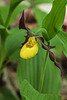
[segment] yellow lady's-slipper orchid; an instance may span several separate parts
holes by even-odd
[[[33,57],[37,54],[38,50],[38,42],[36,38],[34,37],[29,37],[28,42],[24,44],[22,48],[21,49],[20,53],[20,57],[24,59],[28,59]]]
[[[53,52],[50,51],[51,48],[55,48],[55,46],[49,46],[49,41],[47,46],[44,42],[44,41],[43,37],[39,37],[39,35],[37,35],[33,34],[31,30],[25,25],[24,20],[24,10],[21,17],[21,18],[19,22],[19,29],[25,29],[27,32],[27,36],[25,36],[26,38],[25,42],[22,44],[24,44],[22,48],[21,49],[20,53],[20,57],[24,59],[28,59],[33,57],[37,54],[38,50],[38,43],[37,38],[41,43],[43,48],[49,52],[49,56],[50,60],[54,62],[55,66],[58,66],[56,67],[60,68],[61,72],[61,76],[63,73],[63,71],[61,66],[55,61],[55,57],[53,53]],[[29,40],[28,38],[29,36]],[[31,37],[30,38],[30,36],[31,36]],[[34,37],[33,38],[33,36],[34,36]],[[36,37],[36,38],[35,39],[35,37]],[[46,55],[46,57],[47,57],[47,56]]]

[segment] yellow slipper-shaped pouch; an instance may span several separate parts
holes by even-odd
[[[36,38],[34,37],[30,37],[28,40],[28,42],[24,44],[22,48],[21,49],[20,53],[20,57],[24,59],[28,59],[33,57],[37,54],[38,50],[38,42]]]

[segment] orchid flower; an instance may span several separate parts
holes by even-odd
[[[21,18],[19,22],[19,29],[25,29],[27,32],[27,36],[25,36],[26,39],[24,43],[22,43],[22,47],[20,51],[20,57],[24,59],[28,59],[33,57],[37,54],[38,50],[38,39],[41,43],[43,48],[49,52],[49,56],[50,60],[54,62],[55,66],[57,66],[61,71],[61,76],[63,73],[63,71],[61,66],[56,62],[55,57],[53,53],[52,51],[51,53],[50,49],[55,48],[55,46],[49,46],[49,41],[47,46],[44,42],[44,41],[43,37],[40,37],[32,32],[25,24],[24,19],[24,10],[21,17]]]

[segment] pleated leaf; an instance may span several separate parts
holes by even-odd
[[[43,89],[42,88],[43,93],[46,92],[44,93],[55,94],[60,94],[61,84],[60,70],[56,67],[52,61],[51,62],[48,55],[47,65],[46,66],[46,71],[44,80]]]
[[[44,28],[47,30],[47,34],[49,35],[49,39],[47,41],[53,38],[58,32],[58,31],[62,26],[64,21],[65,13],[65,5],[66,7],[67,0],[60,0],[62,1],[58,0],[54,0],[52,9],[51,10],[49,14],[44,18],[42,26]],[[43,34],[44,38],[46,39],[44,32]]]
[[[66,55],[67,58],[67,32],[60,31],[57,36],[58,36],[59,39],[62,44],[63,44],[64,50],[63,50],[65,55]]]
[[[25,79],[21,84],[20,90],[22,97],[23,95],[26,99],[27,100],[61,100],[61,96],[57,95],[50,94],[52,95],[48,94],[41,94],[34,89]]]
[[[54,52],[56,58],[61,58],[63,49],[63,46],[60,40],[60,38],[59,40],[57,35],[53,38],[52,38],[50,42],[51,44],[52,45],[57,46],[55,48],[50,51]]]
[[[40,44],[39,46],[39,51],[37,55],[33,58],[26,60],[20,58],[20,60],[18,64],[17,72],[17,76],[19,83],[20,86],[21,84],[21,83],[25,78],[37,91],[39,88],[40,79],[41,75],[42,69],[44,65],[45,54],[45,50],[43,49],[42,48]],[[44,79],[43,90],[42,88],[42,93],[56,94],[60,94],[61,82],[60,73],[59,69],[55,66],[53,62],[51,62],[48,56],[46,67],[46,71]]]

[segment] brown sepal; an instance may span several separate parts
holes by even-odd
[[[54,63],[55,59],[54,55],[50,50],[49,52],[49,57]]]
[[[63,74],[63,70],[61,66],[60,67],[60,63],[59,65],[55,60],[55,57],[53,53],[54,52],[49,51],[49,56],[50,60],[54,62],[55,66],[56,66],[60,69],[61,73],[61,76],[65,75]]]
[[[24,16],[24,12],[23,10],[22,15],[19,22],[19,29],[23,29],[27,30],[26,26],[25,25]]]
[[[61,65],[56,62],[53,63],[59,68],[61,72],[61,75],[63,78],[64,74],[63,70],[61,66]]]
[[[44,41],[43,37],[39,37],[37,38],[41,41],[42,47],[43,49],[47,50],[48,48],[48,51],[53,48],[55,48],[55,46],[49,46],[44,43]]]

